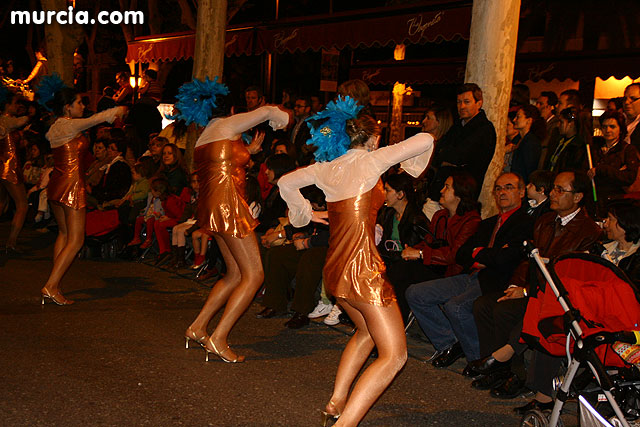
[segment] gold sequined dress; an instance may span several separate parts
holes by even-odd
[[[88,140],[84,135],[80,135],[63,145],[52,149],[54,164],[53,170],[50,175],[49,183],[47,187],[47,196],[50,201],[59,203],[70,207],[74,209],[81,209],[86,207],[86,201],[85,178],[87,165],[84,164],[88,150],[89,144]]]
[[[280,178],[278,182],[282,198],[287,202],[289,209],[289,220],[294,227],[307,225],[313,215],[311,206],[298,189],[315,184],[326,194],[330,233],[329,247],[323,272],[325,289],[332,295],[349,300],[383,306],[395,301],[395,294],[385,275],[385,267],[375,247],[375,225],[377,212],[384,202],[384,193],[380,176],[393,165],[402,162],[401,167],[414,177],[419,176],[427,166],[433,150],[433,139],[429,134],[421,133],[399,143],[370,152],[363,149],[352,149],[342,156],[330,162],[317,163],[290,173]]]
[[[245,168],[249,160],[250,155],[241,139],[234,141],[224,139],[196,147],[194,154],[194,159],[200,188],[199,193],[199,198],[196,217],[199,225],[210,231],[226,234],[230,234],[241,239],[249,234],[257,227],[258,223],[251,215],[246,199],[245,191],[246,185]]]
[[[19,132],[10,132],[6,137],[0,139],[0,179],[3,179],[13,184],[18,184],[24,182],[22,170],[19,161],[17,151],[19,136]]]

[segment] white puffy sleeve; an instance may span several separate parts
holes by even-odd
[[[278,186],[280,190],[280,195],[287,204],[289,209],[288,217],[291,224],[295,227],[302,227],[306,225],[310,222],[312,215],[312,207],[309,201],[304,198],[299,189],[316,183],[316,178],[315,174],[318,164],[314,164],[303,168],[299,169],[282,176],[278,181]]]
[[[58,119],[51,127],[45,136],[50,142],[53,149],[65,144],[83,131],[101,123],[106,122],[113,123],[118,115],[124,107],[115,107],[95,114],[87,118],[75,119]]]
[[[401,163],[401,167],[408,173],[414,177],[418,177],[426,168],[432,155],[434,146],[433,137],[427,133],[419,133],[399,143],[376,150],[369,155],[380,169],[385,170],[398,163]]]
[[[231,139],[237,136],[261,123],[268,121],[270,126],[275,130],[286,127],[290,119],[289,113],[276,106],[264,106],[252,111],[238,114],[220,119],[215,117],[207,126],[195,146],[203,145],[207,143],[224,139]]]

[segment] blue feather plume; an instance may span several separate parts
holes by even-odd
[[[345,97],[339,96],[337,101],[332,101],[328,103],[325,109],[314,115],[306,119],[312,137],[306,143],[309,145],[313,145],[318,148],[314,153],[315,161],[331,161],[341,156],[346,153],[351,141],[346,132],[346,121],[357,117],[358,112],[363,108],[352,98],[348,96]],[[311,123],[314,121],[322,121],[321,124],[315,125]]]
[[[206,126],[211,118],[213,110],[217,106],[216,99],[218,95],[226,95],[230,92],[226,85],[218,82],[217,76],[211,81],[208,76],[204,81],[198,79],[194,79],[190,82],[182,85],[179,89],[175,106],[180,112],[173,116],[166,116],[172,120],[179,119],[184,120],[187,125],[194,122],[202,126]]]
[[[36,89],[36,92],[38,96],[38,101],[43,107],[49,111],[52,109],[46,104],[54,98],[55,94],[66,86],[58,73],[56,71],[50,75],[43,77],[40,82]]]

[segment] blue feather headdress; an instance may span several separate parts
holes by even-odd
[[[36,93],[38,96],[38,101],[43,107],[49,111],[52,109],[46,104],[52,100],[57,92],[66,87],[65,83],[63,81],[58,73],[55,72],[50,75],[43,77],[36,89]]]
[[[218,82],[217,75],[212,81],[207,77],[204,81],[195,79],[188,83],[182,85],[179,89],[175,106],[180,112],[174,116],[167,116],[171,120],[179,119],[184,120],[187,125],[194,122],[202,126],[206,126],[211,118],[213,109],[217,107],[216,99],[218,95],[226,95],[230,92],[226,85]]]
[[[339,96],[337,101],[332,101],[328,103],[325,109],[314,115],[306,119],[308,127],[310,128],[311,138],[305,143],[318,147],[314,154],[315,159],[320,162],[327,161],[331,161],[341,156],[346,153],[351,141],[346,132],[346,121],[350,119],[354,119],[362,108],[354,99],[348,96],[345,97]],[[320,121],[320,124],[314,125],[314,121]]]

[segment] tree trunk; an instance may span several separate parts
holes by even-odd
[[[497,142],[493,158],[486,173],[480,197],[483,209],[482,214],[485,218],[497,212],[492,193],[492,188],[495,180],[501,173],[504,163],[507,116],[513,78],[521,0],[474,0],[473,5],[469,47],[467,60],[465,81],[478,84],[483,90],[483,107],[489,119],[496,126]]]
[[[73,87],[73,59],[74,51],[84,39],[84,33],[83,28],[76,24],[70,25],[61,25],[54,19],[51,24],[45,25],[45,35],[47,46],[48,69],[49,73],[57,72],[65,83],[70,87]],[[58,11],[67,10],[67,4],[66,0],[41,0],[42,7],[44,11],[54,10]]]
[[[193,77],[203,80],[206,76],[212,79],[216,76],[222,76],[224,59],[225,38],[227,11],[227,0],[200,0],[198,4],[197,25],[195,43]]]

